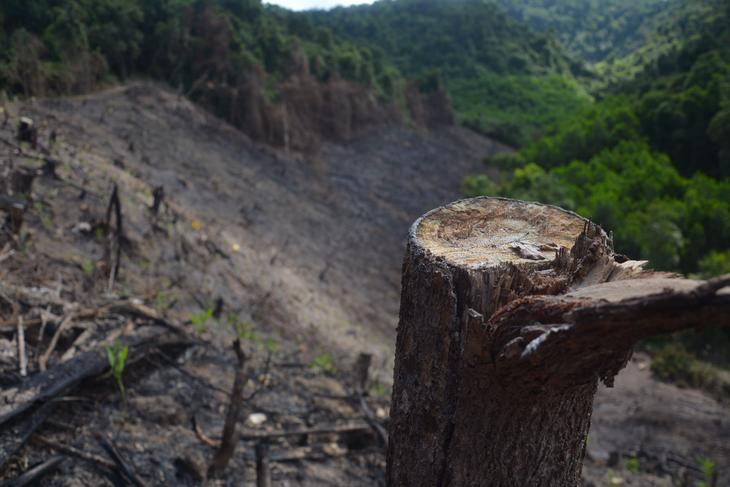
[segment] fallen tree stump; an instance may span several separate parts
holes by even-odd
[[[637,342],[645,337],[690,328],[730,325],[730,275],[708,281],[691,281],[676,275],[643,270],[644,262],[633,261],[614,253],[612,238],[597,225],[560,208],[499,198],[475,198],[436,209],[416,221],[410,230],[403,270],[386,479],[389,486],[579,486],[594,397],[600,379],[610,387],[616,375],[627,363]]]

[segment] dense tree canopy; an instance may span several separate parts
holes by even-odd
[[[478,0],[383,0],[370,5],[337,8],[327,11],[315,11],[308,13],[314,24],[328,27],[336,34],[345,38],[373,43],[381,47],[399,69],[407,75],[417,76],[433,68],[438,68],[447,84],[467,79],[473,79],[487,72],[502,74],[543,74],[580,72],[583,64],[567,56],[552,33],[538,34],[505,15],[493,4]]]
[[[676,70],[687,71],[697,58],[696,50],[705,51],[712,48],[711,44],[722,38],[727,28],[728,11],[730,4],[727,0],[668,0],[659,2],[663,8],[654,17],[647,17],[642,32],[642,41],[635,49],[625,52],[621,50],[612,51],[604,60],[594,65],[597,77],[587,83],[591,92],[600,96],[622,89],[627,81],[657,77]]]
[[[421,78],[436,70],[451,94],[456,112],[462,122],[474,129],[513,145],[520,145],[531,137],[537,127],[570,114],[588,101],[575,82],[575,77],[591,76],[581,59],[568,56],[553,31],[536,33],[503,13],[494,3],[478,0],[382,0],[370,5],[340,7],[327,11],[314,11],[307,14],[315,25],[327,27],[340,37],[356,42],[371,43],[379,47],[388,59],[406,76]]]
[[[250,74],[256,65],[275,80],[283,80],[292,68],[297,52],[302,51],[309,55],[307,62],[321,80],[336,71],[345,78],[361,83],[386,94],[378,80],[388,83],[399,73],[385,65],[382,53],[336,38],[326,27],[315,28],[304,15],[274,7],[264,8],[259,0],[10,0],[0,5],[0,84],[6,88],[30,95],[82,92],[136,75],[151,76],[177,86],[181,84],[186,92],[195,88],[196,81],[235,85],[241,76]]]
[[[645,44],[647,36],[659,21],[670,16],[666,0],[495,0],[501,9],[513,18],[528,25],[537,32],[544,32],[553,29],[569,54],[583,58],[590,62],[602,61],[609,54],[619,57],[624,57]]]
[[[619,252],[649,260],[652,268],[710,275],[723,272],[730,261],[730,178],[714,179],[678,155],[677,162],[665,153],[674,148],[674,139],[653,140],[654,123],[644,126],[641,120],[646,118],[641,99],[619,95],[610,97],[587,108],[553,127],[550,134],[526,146],[516,155],[498,157],[490,162],[504,169],[502,184],[496,185],[485,176],[472,176],[465,182],[465,193],[470,196],[481,194],[506,196],[555,204],[578,212],[616,232],[616,247]],[[713,118],[715,126],[727,128],[726,107]],[[719,147],[705,140],[713,149],[717,155]],[[718,165],[714,172],[726,171]]]
[[[605,98],[544,129],[545,136],[524,145],[517,155],[500,157],[492,161],[504,170],[502,181],[497,186],[482,175],[467,179],[464,190],[469,194],[500,194],[552,203],[573,209],[616,231],[616,247],[620,252],[648,259],[654,268],[701,274],[707,277],[730,269],[730,72],[730,3],[697,1],[671,6],[673,13],[685,12],[686,16],[673,19],[687,34],[659,57],[647,57],[633,76],[608,85]],[[660,23],[654,37],[646,42],[651,46],[665,38],[665,25]],[[703,19],[704,29],[697,28],[698,19]]]

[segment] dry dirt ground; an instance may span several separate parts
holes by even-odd
[[[307,154],[289,153],[251,142],[246,136],[182,98],[149,84],[136,84],[89,96],[8,104],[13,116],[0,131],[0,175],[21,167],[37,172],[27,204],[19,248],[0,264],[0,349],[0,462],[0,478],[12,478],[59,451],[40,438],[107,458],[92,430],[112,439],[148,485],[254,485],[254,436],[357,422],[349,431],[270,437],[274,485],[383,485],[385,455],[381,441],[367,423],[349,373],[361,352],[373,355],[366,405],[386,428],[400,287],[400,271],[407,229],[420,214],[457,199],[464,175],[483,170],[481,159],[508,148],[457,126],[421,134],[403,127],[382,127],[354,140],[328,143]],[[641,355],[618,377],[615,390],[601,390],[596,401],[583,485],[605,485],[620,478],[625,485],[677,485],[685,475],[689,486],[703,480],[695,454],[717,461],[717,486],[730,484],[730,411],[703,394],[656,382]],[[40,407],[2,421],[40,387],[41,393],[85,364],[107,360],[100,345],[120,339],[135,346],[123,377],[130,400],[129,419],[125,418],[119,389],[109,375],[90,374],[52,401],[44,422],[19,450],[14,447]],[[237,365],[231,342],[239,335],[248,354],[247,382],[242,420],[252,413],[265,413],[264,424],[244,423],[248,435],[238,445],[228,466],[199,479],[214,452],[193,429],[193,420],[214,443],[219,443]],[[67,458],[41,484],[65,486],[126,485],[123,475],[97,460],[83,459],[67,452]],[[118,186],[123,218],[120,271],[109,294],[110,247],[105,216],[114,183]],[[17,117],[29,116],[40,126],[39,141],[48,153],[14,140]],[[25,317],[30,380],[18,375],[16,316]],[[222,312],[198,329],[193,323],[218,301]],[[58,336],[45,373],[39,373],[38,358],[50,348],[54,334]],[[150,211],[155,187],[164,187],[164,201],[156,215]],[[624,457],[639,459],[639,473],[631,473],[616,460]],[[48,170],[48,160],[57,162],[54,176]],[[48,327],[40,334],[44,313]]]
[[[650,356],[638,352],[616,379],[615,388],[600,386],[595,401],[584,472],[584,485],[605,486],[610,484],[610,474],[623,480],[622,485],[639,486],[696,486],[703,481],[709,486],[714,484],[704,476],[697,456],[710,459],[716,463],[716,486],[730,486],[730,409],[701,391],[681,388],[657,380],[650,372]],[[638,460],[639,476],[629,471],[623,463],[631,464],[632,460]],[[628,457],[629,462],[618,462]]]

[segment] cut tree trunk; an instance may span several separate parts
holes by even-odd
[[[730,326],[730,288],[730,275],[704,282],[682,279],[679,275],[642,270],[645,262],[633,261],[613,252],[612,235],[575,214],[555,207],[498,198],[475,198],[433,210],[415,222],[410,231],[403,270],[387,469],[388,486],[579,486],[594,396],[600,379],[610,387],[616,374],[627,364],[637,341],[648,336],[703,326]]]

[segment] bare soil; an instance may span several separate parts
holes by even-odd
[[[111,438],[149,485],[254,485],[254,440],[241,440],[227,468],[196,480],[214,453],[193,430],[193,419],[214,444],[220,440],[236,364],[232,348],[237,323],[248,354],[248,385],[242,418],[246,430],[274,432],[365,420],[349,374],[359,353],[373,354],[367,403],[386,430],[405,235],[413,220],[429,210],[459,198],[461,182],[466,174],[483,171],[482,158],[510,149],[458,126],[418,132],[401,126],[383,126],[347,142],[323,143],[305,153],[290,153],[251,141],[242,133],[180,97],[150,84],[136,84],[89,96],[10,104],[5,110],[15,115],[0,131],[0,172],[22,167],[39,170],[45,165],[38,157],[59,161],[54,174],[38,174],[33,182],[20,249],[0,264],[0,291],[17,302],[28,323],[42,316],[46,306],[18,299],[19,289],[58,294],[40,348],[42,354],[70,305],[86,307],[132,299],[167,320],[166,343],[143,353],[125,368],[124,381],[130,400],[130,418],[125,420],[120,393],[112,377],[86,379],[61,402],[25,445],[0,468],[1,479],[10,479],[57,451],[42,442],[39,436],[105,457],[91,430]],[[656,381],[647,368],[649,358],[640,354],[616,380],[616,389],[601,390],[596,400],[583,484],[607,485],[608,469],[626,485],[676,485],[685,474],[692,486],[703,480],[695,454],[717,461],[717,486],[730,484],[730,410],[704,394]],[[271,440],[273,485],[383,485],[385,450],[375,431],[363,428],[344,433],[304,434]],[[131,340],[161,325],[151,314],[133,316],[119,308],[90,319],[77,319],[61,334],[48,371],[120,337]],[[96,462],[69,455],[56,471],[43,478],[43,486],[126,485],[122,475]],[[109,263],[102,227],[113,183],[121,194],[124,234],[120,274],[115,278],[114,296],[108,295]],[[0,324],[0,411],[29,380],[18,375],[16,328]],[[48,154],[16,141],[14,119],[30,116],[40,128],[39,142],[50,150]],[[38,373],[38,323],[27,327],[30,377]],[[223,306],[219,320],[209,319],[201,335],[189,315],[201,315],[220,298]],[[164,202],[156,216],[150,213],[153,188],[164,186]],[[641,472],[633,475],[614,458],[638,458]],[[8,302],[1,300],[0,319],[9,324],[15,313]],[[244,423],[250,413],[265,413],[264,424]],[[277,345],[276,353],[269,359],[265,339]],[[12,420],[0,428],[12,437]]]
[[[703,480],[709,487],[713,481],[706,478],[696,457],[708,458],[715,462],[717,477],[714,481],[716,486],[730,486],[730,409],[703,392],[691,389],[680,389],[676,385],[658,381],[650,371],[650,357],[644,353],[637,353],[616,379],[614,389],[600,385],[595,401],[584,473],[584,485],[610,485],[609,469],[613,476],[623,479],[623,485],[640,486],[672,486],[679,485],[696,486]],[[638,460],[639,474],[631,473],[619,459]]]

